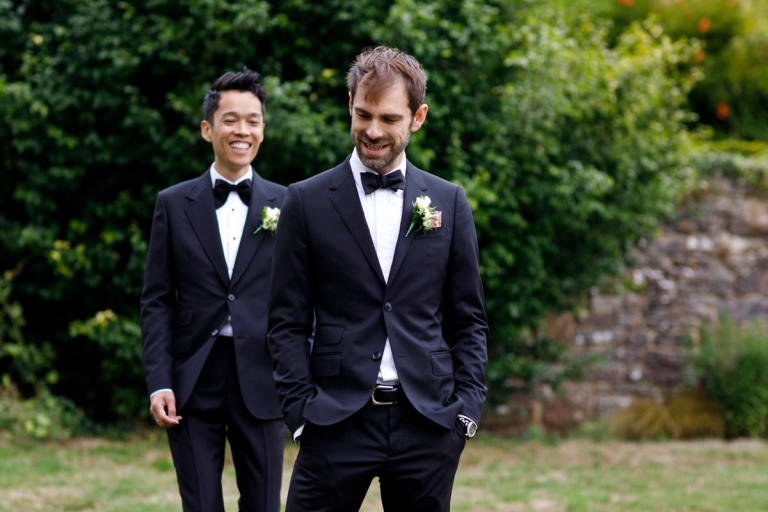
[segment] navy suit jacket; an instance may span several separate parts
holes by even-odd
[[[277,230],[270,296],[268,345],[274,361],[274,375],[288,427],[294,432],[305,421],[320,425],[336,424],[365,406],[375,386],[385,342],[389,338],[401,386],[411,403],[421,414],[450,429],[462,413],[479,422],[486,393],[487,325],[479,267],[478,245],[470,207],[462,188],[407,164],[402,221],[388,283],[384,280],[348,160],[337,167],[289,187]],[[412,218],[413,203],[420,194],[430,196],[432,205],[442,212],[442,227],[405,236]],[[316,326],[311,351],[309,341],[315,320]]]
[[[267,296],[275,236],[263,230],[253,234],[260,224],[263,207],[280,207],[285,197],[285,187],[262,179],[254,171],[249,209],[231,280],[228,274],[215,209],[210,171],[201,176],[165,189],[158,194],[153,220],[141,304],[141,321],[144,369],[149,393],[168,387],[174,391],[177,409],[181,409],[191,394],[221,326],[231,316],[238,374],[244,400],[251,414],[262,420],[281,418],[281,414],[272,376],[272,361],[266,345],[267,319]]]

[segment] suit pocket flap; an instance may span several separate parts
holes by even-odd
[[[439,352],[430,354],[433,373],[436,376],[442,376],[453,375],[454,371],[452,357],[450,352],[444,351],[446,352]]]
[[[317,325],[317,327],[313,344],[314,347],[317,347],[337,344],[341,341],[345,327],[340,325],[324,324]]]
[[[177,312],[176,313],[173,319],[173,328],[181,327],[190,324],[193,318],[194,312],[193,308],[187,308],[189,309],[184,309]]]
[[[310,363],[311,373],[314,378],[330,377],[339,375],[341,364],[341,353],[334,353],[332,354],[312,355]]]

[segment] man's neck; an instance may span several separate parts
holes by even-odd
[[[214,167],[217,172],[225,179],[233,183],[240,179],[250,171],[250,166],[234,170],[218,165],[214,161]]]

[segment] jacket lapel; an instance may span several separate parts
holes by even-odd
[[[261,177],[253,171],[252,187],[248,213],[237,254],[231,282],[233,286],[244,273],[253,257],[264,240],[268,236],[274,235],[262,229],[259,233],[254,234],[261,224],[262,211],[265,206],[276,207],[276,195],[269,190]]]
[[[192,201],[186,210],[187,216],[208,257],[225,285],[229,283],[228,273],[224,256],[215,208],[210,174],[209,171],[203,174],[186,197]]]
[[[403,209],[399,236],[395,250],[389,276],[388,283],[392,283],[406,256],[416,234],[413,230],[408,237],[405,236],[412,220],[413,205],[417,197],[425,193],[427,188],[422,175],[423,172],[408,162],[406,164],[406,185],[404,190]]]
[[[346,161],[335,169],[331,180],[330,193],[330,199],[342,220],[378,277],[385,282],[375,249],[360,201],[348,157]]]

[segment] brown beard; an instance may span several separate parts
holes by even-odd
[[[404,150],[408,144],[410,139],[410,130],[406,136],[399,145],[395,145],[394,139],[388,138],[381,138],[376,141],[369,140],[361,131],[356,140],[354,133],[350,132],[353,144],[357,149],[358,156],[364,165],[370,169],[377,171],[387,166],[397,159]],[[389,151],[381,157],[371,158],[365,155],[362,146],[367,143],[369,145],[380,145],[381,142],[389,145]]]

